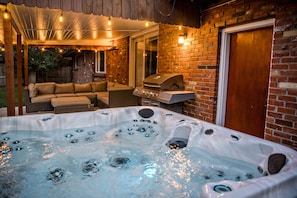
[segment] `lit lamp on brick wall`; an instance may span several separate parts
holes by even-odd
[[[179,35],[178,38],[178,44],[184,44],[185,42],[186,37],[187,39],[187,34],[181,34],[183,35]]]
[[[4,19],[9,19],[9,14],[7,8],[6,8],[3,14]]]

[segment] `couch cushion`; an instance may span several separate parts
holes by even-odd
[[[106,92],[107,90],[107,83],[106,81],[102,81],[100,82],[92,82],[91,84],[93,93],[94,92]]]
[[[78,105],[89,104],[87,105],[91,104],[90,100],[86,97],[84,96],[80,96],[82,97],[67,97],[57,98],[53,98],[51,101],[52,106],[54,107],[63,106],[67,106]]]
[[[33,83],[30,83],[28,86],[29,96],[30,98],[35,97],[38,95],[38,90]]]
[[[56,94],[67,93],[74,93],[74,90],[73,83],[68,83],[64,84],[56,84],[55,92]]]
[[[92,92],[92,88],[90,83],[85,83],[87,84],[74,84],[74,89],[76,93],[81,92]]]
[[[55,92],[55,83],[53,82],[46,82],[42,83],[36,83],[35,86],[38,91],[38,95],[50,94],[54,94]]]
[[[74,97],[77,95],[74,93],[62,93],[60,94],[56,94],[56,96],[57,98],[62,97]]]
[[[55,94],[45,94],[43,95],[39,95],[35,97],[32,97],[31,99],[31,103],[37,103],[46,102],[50,102],[52,98],[55,98],[56,97]]]
[[[85,96],[91,99],[93,99],[97,98],[96,94],[92,92],[82,92],[80,93],[75,93],[76,96]]]
[[[107,92],[96,92],[97,98],[97,100],[99,100],[107,105],[109,105],[109,100],[108,96],[109,98],[109,93]]]

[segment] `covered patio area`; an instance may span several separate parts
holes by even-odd
[[[81,0],[75,1],[51,0],[41,1],[8,1],[1,1],[0,7],[1,13],[0,22],[4,25],[0,29],[0,41],[1,47],[5,52],[6,79],[7,95],[7,115],[14,116],[14,102],[13,98],[14,88],[13,54],[14,54],[13,46],[16,46],[18,74],[17,75],[19,90],[21,89],[21,84],[28,85],[28,46],[37,46],[41,48],[71,48],[77,50],[89,50],[100,51],[116,48],[116,41],[132,34],[153,26],[157,23],[164,23],[184,25],[199,26],[196,20],[188,19],[191,17],[199,18],[198,8],[203,5],[209,5],[213,2],[203,0],[180,3],[181,2],[155,1],[134,1],[130,0],[124,1],[104,1],[100,0],[86,1]],[[24,71],[22,71],[22,64],[24,64]],[[172,13],[174,7],[177,11]],[[19,106],[22,106],[21,101],[19,101]],[[24,63],[21,62],[24,57]],[[22,94],[19,92],[20,98]]]

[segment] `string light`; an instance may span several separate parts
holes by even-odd
[[[109,25],[107,26],[111,26],[111,20],[109,16],[108,20],[107,24]]]
[[[149,26],[149,22],[146,22],[145,25],[147,28]]]
[[[62,12],[61,15],[59,17],[59,22],[63,22],[64,19],[63,14]]]

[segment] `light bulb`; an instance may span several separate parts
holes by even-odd
[[[179,44],[183,44],[185,41],[185,37],[182,35],[181,34],[178,38],[178,42]]]
[[[63,14],[61,14],[59,18],[59,22],[63,22],[64,18],[63,19]]]
[[[4,19],[8,19],[9,18],[9,14],[7,10],[6,8],[3,14]]]

